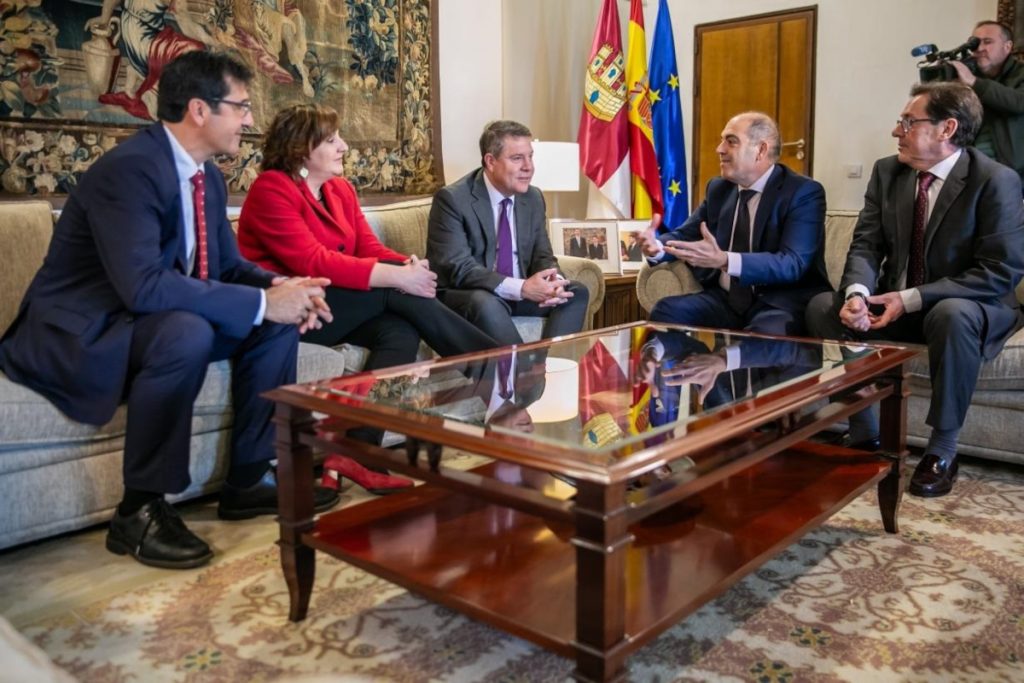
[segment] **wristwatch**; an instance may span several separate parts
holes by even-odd
[[[849,301],[851,298],[858,297],[862,298],[866,301],[867,297],[863,292],[857,291],[849,294],[845,297],[845,301]]]

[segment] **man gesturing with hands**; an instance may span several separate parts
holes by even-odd
[[[654,321],[744,330],[781,335],[803,334],[803,308],[812,296],[828,289],[822,258],[825,194],[820,183],[795,173],[778,162],[781,141],[776,123],[760,112],[744,112],[732,118],[724,127],[717,150],[722,175],[709,181],[703,202],[684,224],[660,236],[655,236],[656,219],[648,230],[637,234],[644,253],[652,264],[679,259],[689,264],[703,292],[663,298],[654,307],[649,318]]]

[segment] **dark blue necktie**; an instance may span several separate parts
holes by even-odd
[[[736,252],[751,252],[751,223],[748,203],[757,191],[751,190],[741,190],[739,194],[737,215],[734,230],[731,251]],[[740,285],[740,278],[733,276],[730,280],[730,286],[728,294],[728,302],[735,312],[742,315],[749,309],[753,302],[753,287]]]

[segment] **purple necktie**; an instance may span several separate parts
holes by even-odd
[[[512,355],[504,355],[498,361],[498,374],[497,378],[498,384],[498,395],[503,399],[508,400],[512,398],[513,393],[509,385],[509,380],[511,376],[512,364]]]
[[[914,206],[912,238],[910,248],[907,275],[907,286],[912,289],[925,283],[925,267],[924,248],[927,220],[928,198],[928,188],[937,176],[927,172],[921,172],[918,177],[918,190]]]
[[[513,247],[511,229],[508,217],[508,209],[512,202],[511,198],[505,198],[500,202],[499,212],[497,253],[496,272],[509,277],[513,276]]]

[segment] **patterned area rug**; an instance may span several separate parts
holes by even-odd
[[[875,495],[868,494],[629,659],[631,681],[1020,681],[1024,676],[1024,471],[968,462],[952,495],[938,500],[904,499],[899,536],[882,531]],[[318,675],[337,681],[487,681],[531,683],[566,680],[574,667],[570,661],[433,604],[348,565],[320,556],[309,617],[300,625],[287,622],[288,597],[274,547],[199,572],[187,581],[168,581],[98,603],[77,618],[53,619],[22,630],[61,666],[83,681],[264,681],[301,679]]]

